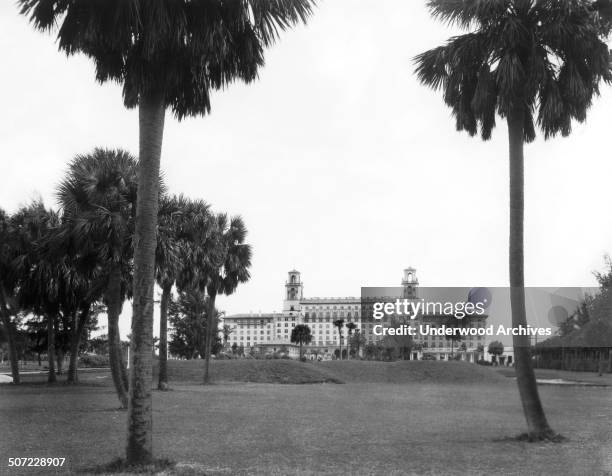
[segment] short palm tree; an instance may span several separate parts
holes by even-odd
[[[345,325],[348,331],[347,340],[347,360],[350,359],[351,345],[351,341],[353,333],[357,327],[357,325],[353,322],[349,322]]]
[[[471,31],[452,38],[444,45],[425,52],[416,57],[417,75],[422,83],[436,90],[442,90],[445,103],[452,109],[458,131],[466,131],[473,136],[479,132],[484,140],[490,139],[498,115],[507,121],[509,137],[510,178],[510,230],[509,253],[512,319],[513,326],[526,326],[523,245],[524,183],[523,145],[534,140],[537,123],[547,139],[559,134],[566,136],[570,134],[572,120],[583,121],[602,80],[610,82],[612,78],[608,48],[602,37],[605,26],[595,11],[595,3],[587,0],[543,1],[522,0],[429,0],[428,5],[433,17]],[[532,368],[528,336],[514,336],[517,381],[530,439],[554,438],[544,413]]]
[[[109,348],[109,358],[114,384],[122,407],[127,409],[128,399],[128,379],[123,357],[119,332],[119,319],[125,299],[128,295],[131,273],[133,248],[132,241],[137,191],[137,160],[125,151],[96,148],[92,153],[77,156],[70,164],[67,175],[58,188],[58,196],[70,237],[84,256],[94,255],[96,259],[90,264],[93,268],[103,270],[99,273],[103,288],[102,299],[107,307]]]
[[[160,158],[166,108],[170,108],[178,119],[210,112],[210,91],[222,88],[236,80],[250,82],[256,79],[259,68],[264,65],[264,49],[273,43],[281,31],[307,19],[312,10],[313,0],[245,0],[237,2],[181,1],[164,0],[156,2],[154,8],[148,3],[135,0],[81,1],[67,0],[18,0],[23,14],[29,16],[37,29],[48,31],[58,26],[59,48],[68,54],[83,53],[94,60],[96,68],[96,77],[100,82],[115,81],[123,85],[124,104],[129,108],[138,106],[140,134],[138,204],[136,214],[133,299],[133,312],[130,395],[131,401],[128,420],[127,460],[131,465],[152,461],[152,408],[150,383],[152,370],[153,299]]]
[[[182,214],[183,197],[171,196],[161,196],[158,215],[158,229],[156,253],[156,281],[162,292],[160,304],[159,366],[158,385],[158,390],[166,390],[168,386],[167,365],[168,341],[168,332],[167,328],[168,320],[168,306],[171,299],[171,293],[181,269],[182,260],[180,258],[180,221]]]
[[[209,205],[201,200],[191,200],[182,195],[176,196],[161,196],[158,215],[158,236],[156,252],[156,280],[162,291],[160,307],[159,377],[158,382],[158,389],[163,390],[167,388],[168,316],[168,307],[171,300],[172,289],[176,285],[179,290],[191,290],[197,283],[196,276],[200,277],[203,274],[195,272],[207,262],[209,237],[211,233],[212,219]]]
[[[334,321],[333,320],[333,325],[337,328],[339,336],[339,357],[341,361],[342,359],[342,337],[343,339],[342,329],[344,325],[344,319],[339,319]]]
[[[64,277],[66,268],[65,263],[61,256],[55,253],[50,253],[45,250],[45,244],[60,226],[60,221],[57,213],[46,208],[42,202],[35,202],[27,206],[21,207],[11,218],[11,226],[14,231],[13,237],[15,272],[18,280],[17,291],[17,298],[20,309],[43,317],[46,323],[47,333],[48,383],[56,382],[55,360],[57,324],[61,310],[61,290],[65,285]]]
[[[301,360],[303,356],[303,345],[308,345],[312,341],[312,337],[311,330],[309,326],[304,324],[298,324],[293,328],[291,333],[290,340],[293,343],[297,343],[300,347],[299,351],[300,359]]]
[[[0,209],[0,315],[7,339],[8,344],[12,378],[14,384],[19,384],[20,380],[16,339],[17,330],[14,320],[17,310],[17,306],[13,299],[17,286],[16,272],[14,264],[15,248],[12,238],[13,232],[11,225],[10,217],[4,210]]]

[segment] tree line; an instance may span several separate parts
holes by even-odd
[[[63,362],[63,352],[70,354],[67,383],[78,383],[78,352],[101,311],[105,311],[108,323],[107,348],[113,381],[122,407],[127,408],[129,383],[119,333],[119,319],[126,301],[133,298],[135,208],[138,201],[138,160],[125,151],[96,148],[93,152],[75,157],[70,163],[65,177],[57,187],[59,210],[48,209],[41,200],[25,206],[10,215],[0,209],[0,308],[4,330],[8,343],[13,381],[19,384],[18,351],[19,326],[25,320],[37,333],[46,344],[49,383],[56,382],[56,363]],[[233,293],[239,284],[249,280],[251,249],[245,242],[247,230],[241,217],[214,212],[206,202],[168,194],[162,180],[160,186],[155,255],[155,279],[161,291],[159,353],[159,389],[167,389],[168,315],[178,330],[173,342],[180,341],[182,327],[192,325],[199,336],[197,344],[198,356],[208,361],[217,335],[218,315],[215,304],[216,295]],[[177,290],[178,299],[172,299],[173,288]],[[208,382],[208,364],[203,379]]]

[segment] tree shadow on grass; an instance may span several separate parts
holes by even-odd
[[[513,437],[504,437],[493,439],[494,442],[520,442],[535,443],[540,442],[547,443],[563,443],[569,441],[569,438],[557,433],[551,432],[545,435],[535,437],[527,433],[523,433]]]

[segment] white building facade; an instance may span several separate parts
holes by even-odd
[[[372,318],[372,305],[374,301],[393,301],[399,297],[417,301],[419,284],[415,268],[406,268],[404,274],[398,296],[384,296],[366,300],[359,297],[304,297],[304,286],[300,272],[296,270],[289,271],[284,292],[283,311],[278,313],[253,313],[229,315],[224,318],[224,324],[230,327],[231,331],[228,340],[228,346],[244,347],[245,353],[269,353],[285,351],[292,357],[298,357],[298,346],[290,342],[292,329],[297,325],[304,324],[311,328],[312,342],[304,348],[304,353],[308,358],[331,359],[339,348],[346,349],[348,340],[348,328],[342,328],[342,340],[333,322],[342,319],[345,325],[352,322],[355,326],[354,332],[359,332],[362,336],[359,354],[363,355],[366,344],[383,343],[383,336],[377,334],[376,326],[382,323]],[[430,358],[445,360],[457,356],[462,359],[473,362],[482,357],[478,349],[480,345],[485,346],[484,337],[474,336],[467,337],[461,342],[453,342],[442,336],[425,336],[415,335],[410,344],[411,352],[403,358],[415,359]],[[405,323],[418,327],[422,323],[435,323],[438,316],[426,316],[419,316]],[[483,327],[486,317],[469,323],[473,326]]]

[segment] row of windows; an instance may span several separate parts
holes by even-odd
[[[360,314],[356,311],[352,313],[349,311],[345,313],[344,311],[327,311],[325,312],[319,312],[319,315],[315,312],[304,312],[304,316],[306,319],[311,318],[316,318],[318,317],[323,318],[323,317],[328,319],[331,318],[351,318],[353,317],[358,318]]]
[[[331,310],[336,309],[345,310],[343,309],[352,310],[350,309],[358,310],[359,306],[358,305],[352,306],[349,305],[345,307],[344,305],[331,305],[325,306],[321,305],[315,306],[309,306],[308,305],[304,306],[305,311],[306,310],[321,310],[326,309]]]

